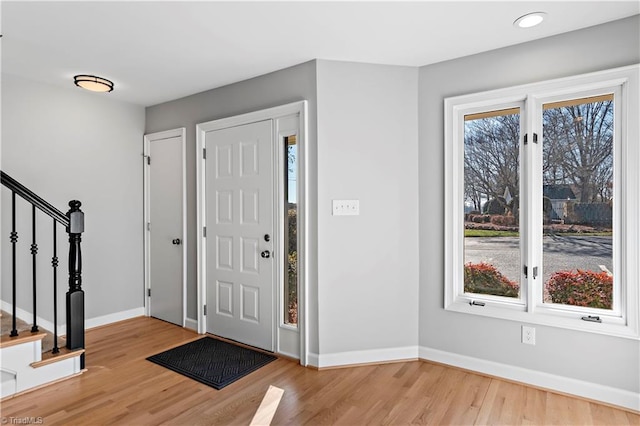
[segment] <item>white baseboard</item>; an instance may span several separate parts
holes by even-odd
[[[125,320],[145,315],[145,307],[138,307],[130,310],[113,313],[98,317],[91,318],[86,320],[85,324],[85,328],[88,329],[109,324],[116,322]]]
[[[423,360],[432,361],[465,369],[534,386],[607,403],[634,410],[640,412],[640,394],[629,391],[538,371],[457,354],[420,346],[419,351],[419,357]]]
[[[359,351],[353,351],[325,354],[317,354],[309,353],[309,364],[316,367],[321,368],[344,366],[360,364],[392,362],[413,359],[418,359],[418,346],[409,346],[407,347],[376,349]]]
[[[129,310],[113,313],[98,317],[87,319],[85,322],[85,329],[88,329],[140,316],[144,316],[145,312],[144,307],[140,307]],[[32,321],[32,313],[29,312],[20,308],[16,308],[16,317],[30,324]],[[49,321],[37,316],[38,325],[46,330],[53,331],[53,322]],[[0,303],[3,311],[10,313],[12,312],[12,305],[9,303],[2,300]],[[58,335],[62,336],[66,335],[66,323],[57,326]]]
[[[319,354],[310,352],[309,352],[307,354],[307,367],[313,367],[318,368],[319,364]]]
[[[550,390],[574,395],[634,410],[640,412],[640,394],[621,389],[528,369],[420,346],[406,346],[408,347],[378,349],[324,354],[308,353],[308,362],[310,366],[321,368],[337,367],[362,364],[390,362],[411,359],[420,359],[449,365]],[[85,320],[87,329],[145,315],[144,306]],[[27,322],[32,321],[31,313],[17,307],[16,312],[17,317]],[[197,321],[190,318],[185,318],[185,327],[197,331]],[[44,329],[53,330],[53,323],[38,317],[38,322]],[[3,311],[12,312],[11,304],[0,300]],[[66,335],[66,324],[58,325],[58,335]]]
[[[298,354],[292,353],[286,351],[280,350],[279,350],[275,352],[277,353],[275,354],[281,355],[288,358],[292,360],[299,360],[299,358],[300,358]]]
[[[194,319],[190,318],[186,317],[188,318],[185,318],[185,328],[187,328],[197,332],[198,330],[198,321]]]

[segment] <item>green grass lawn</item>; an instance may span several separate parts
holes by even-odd
[[[516,237],[520,234],[515,231],[487,230],[479,229],[465,229],[464,237]],[[592,232],[586,233],[556,233],[556,235],[569,237],[582,236],[612,236],[612,232]],[[546,232],[545,235],[549,235]]]
[[[519,235],[519,233],[515,231],[488,230],[478,229],[465,229],[465,237],[514,237]]]

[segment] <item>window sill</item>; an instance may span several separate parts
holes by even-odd
[[[282,323],[278,326],[282,329],[288,330],[294,332],[299,332],[299,329],[297,325],[284,324]]]
[[[570,316],[566,314],[562,315],[558,315],[541,312],[528,312],[521,308],[520,309],[499,307],[488,304],[484,306],[470,305],[467,299],[462,298],[445,306],[445,310],[449,311],[494,318],[516,322],[530,324],[534,324],[571,330],[600,334],[614,337],[625,338],[635,340],[640,340],[640,336],[637,328],[631,325],[623,323],[621,319],[617,318],[604,318],[602,323],[589,322],[581,319],[584,314],[577,313]]]

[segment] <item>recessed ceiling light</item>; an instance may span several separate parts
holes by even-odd
[[[541,23],[545,19],[546,13],[544,12],[533,12],[527,14],[520,17],[514,21],[513,25],[520,28],[529,28],[537,25]]]
[[[92,91],[101,92],[111,92],[114,88],[114,84],[110,80],[100,77],[92,75],[75,75],[74,78],[74,84],[79,87]]]

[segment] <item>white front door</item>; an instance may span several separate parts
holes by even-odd
[[[205,162],[206,212],[206,259],[207,331],[211,333],[270,351],[274,350],[273,328],[274,282],[274,197],[273,166],[274,160],[272,119],[249,124],[206,132],[205,139],[206,158]]]
[[[184,129],[145,135],[146,171],[145,191],[146,195],[146,228],[147,262],[148,268],[147,297],[149,309],[149,315],[178,325],[183,326],[184,254]]]

